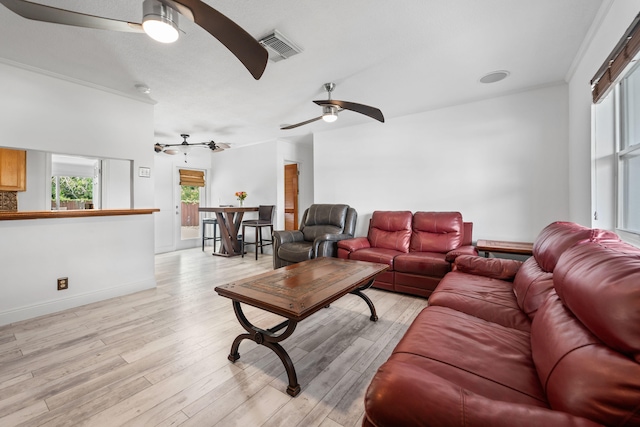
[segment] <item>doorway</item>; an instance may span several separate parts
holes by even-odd
[[[285,186],[284,192],[285,196],[285,230],[298,230],[298,199],[299,191],[298,182],[299,174],[297,163],[285,164],[285,180],[284,178]]]
[[[204,170],[178,169],[180,178],[176,200],[176,216],[178,228],[178,243],[177,247],[180,249],[187,247],[195,246],[201,234],[200,214],[198,210],[201,205],[206,205],[205,174]]]

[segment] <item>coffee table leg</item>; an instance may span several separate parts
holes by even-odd
[[[294,331],[298,323],[289,319],[269,329],[264,330],[255,326],[250,323],[242,311],[241,304],[237,301],[233,301],[233,307],[237,318],[242,327],[249,333],[247,334],[241,334],[236,337],[232,345],[228,359],[232,362],[237,361],[240,357],[238,350],[240,343],[246,339],[250,339],[259,344],[271,349],[280,359],[284,366],[288,377],[289,383],[286,391],[290,395],[296,397],[300,392],[300,385],[298,384],[296,372],[290,357],[283,347],[278,343],[289,337]],[[276,335],[277,332],[287,327],[282,334]]]
[[[371,287],[375,279],[373,279],[365,285],[350,292],[352,294],[358,296],[364,300],[368,306],[371,312],[370,321],[377,321],[378,318],[375,307],[369,297],[361,292]]]

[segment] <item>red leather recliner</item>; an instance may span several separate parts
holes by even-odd
[[[451,270],[451,265],[457,256],[462,254],[477,255],[477,250],[471,245],[472,233],[472,223],[464,223],[460,212],[417,212],[413,214],[409,211],[374,211],[369,226],[368,236],[345,240],[338,242],[338,257],[342,258],[389,264],[389,270],[379,275],[373,285],[378,288],[428,297],[445,274]]]

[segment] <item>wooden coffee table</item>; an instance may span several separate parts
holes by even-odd
[[[233,362],[241,358],[238,349],[242,340],[250,339],[273,350],[283,363],[287,373],[289,384],[286,390],[289,395],[296,396],[301,392],[294,366],[288,354],[279,343],[292,335],[298,323],[316,312],[349,293],[361,297],[367,304],[371,312],[370,321],[377,321],[378,317],[373,303],[362,291],[370,287],[376,275],[387,269],[389,265],[358,261],[324,257],[310,260],[216,287],[215,291],[220,295],[231,299],[236,317],[247,333],[238,335],[233,342],[228,359]],[[288,319],[270,329],[262,329],[251,324],[242,311],[241,302],[281,316]],[[285,328],[283,333],[276,334]]]

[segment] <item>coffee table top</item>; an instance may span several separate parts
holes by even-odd
[[[219,286],[214,289],[218,294],[236,301],[248,304],[293,320],[300,321],[348,293],[364,285],[378,274],[386,270],[388,265],[368,262],[325,257],[321,257],[295,264]]]
[[[476,246],[478,250],[493,252],[507,253],[527,255],[532,255],[533,243],[525,242],[499,241],[491,240],[477,240]]]

